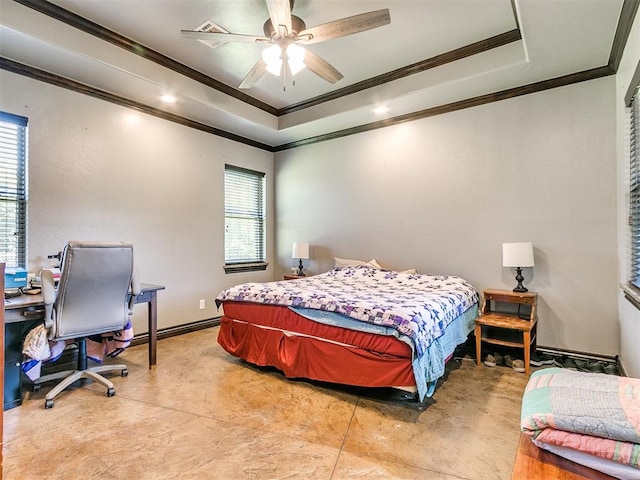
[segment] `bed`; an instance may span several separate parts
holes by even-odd
[[[478,312],[478,292],[470,283],[457,276],[437,276],[397,272],[362,265],[336,268],[325,273],[296,280],[261,283],[245,283],[222,291],[215,300],[224,309],[217,342],[229,353],[252,364],[278,368],[289,378],[304,378],[325,382],[366,387],[393,387],[414,392],[419,401],[433,394],[438,379],[444,375],[446,362],[452,355],[457,345],[465,342],[474,325]]]

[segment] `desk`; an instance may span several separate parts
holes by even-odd
[[[22,341],[27,331],[44,319],[44,306],[43,299],[41,294],[32,295],[24,294],[23,295],[5,300],[4,312],[5,316],[5,343],[4,347],[5,363],[4,396],[4,409],[12,408],[21,404],[20,371],[20,362],[22,358]],[[166,288],[161,285],[141,283],[141,292],[136,298],[136,304],[143,303],[148,303],[148,331],[149,338],[148,357],[150,370],[155,368],[157,359],[156,355],[157,349],[157,292]]]

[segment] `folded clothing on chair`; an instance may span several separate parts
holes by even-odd
[[[130,319],[127,322],[122,330],[104,333],[100,335],[94,335],[87,337],[86,343],[87,347],[87,357],[98,363],[102,363],[105,356],[114,357],[120,354],[130,343],[133,338],[133,329]]]
[[[71,340],[48,341],[47,331],[42,323],[28,332],[23,342],[23,353],[27,358],[21,363],[21,368],[30,380],[34,381],[40,377],[43,363],[56,361],[61,355],[67,344],[75,343]],[[130,319],[121,331],[109,332],[91,336],[86,338],[87,357],[97,363],[102,363],[105,356],[115,357],[128,347],[133,337],[133,329]]]
[[[640,379],[593,373],[580,372],[556,368],[548,368],[533,372],[523,395],[521,418],[521,430],[530,436],[536,445],[594,469],[625,479],[640,479]]]
[[[53,341],[49,341],[47,335],[47,331],[43,324],[40,324],[30,330],[25,337],[23,344],[23,353],[27,358],[21,365],[21,369],[26,374],[29,379],[34,380],[41,376],[41,370],[42,362],[49,361],[55,361],[60,357],[67,344],[66,340]]]

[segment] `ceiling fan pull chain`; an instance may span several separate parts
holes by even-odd
[[[286,55],[285,53],[285,58],[283,58],[282,70],[283,86],[283,91],[286,92],[286,75],[287,71],[286,64]]]

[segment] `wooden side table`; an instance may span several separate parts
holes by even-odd
[[[615,480],[611,476],[566,459],[536,446],[528,436],[521,434],[519,442],[515,461],[511,476],[511,480],[547,480],[551,479],[560,480]]]
[[[485,290],[483,294],[484,298],[480,316],[475,320],[476,355],[477,365],[481,365],[481,342],[508,347],[522,348],[524,352],[525,375],[530,375],[530,357],[532,349],[535,351],[537,339],[537,294],[530,292],[517,292],[498,290]],[[524,308],[524,312],[519,311]]]
[[[283,276],[284,280],[292,280],[306,278],[305,274],[301,276],[297,275],[286,274]]]

